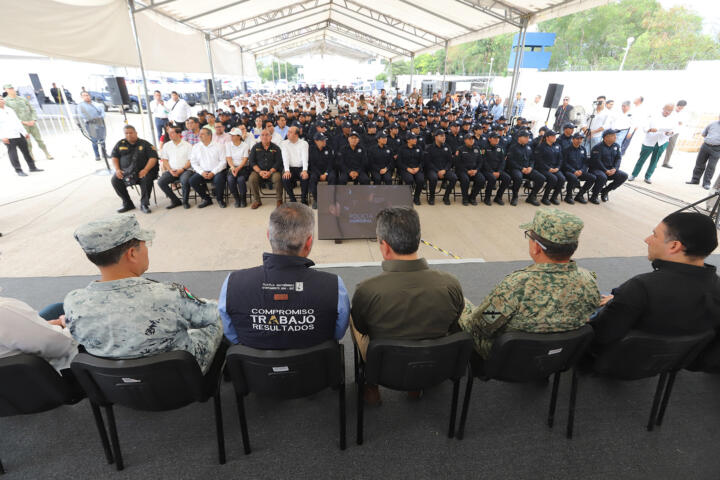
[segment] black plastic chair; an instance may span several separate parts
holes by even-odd
[[[344,347],[335,340],[328,340],[318,345],[304,349],[272,350],[262,350],[236,344],[228,349],[226,365],[234,386],[245,454],[251,454],[251,449],[243,398],[250,393],[282,399],[291,399],[307,397],[327,388],[338,388],[339,399],[340,449],[346,449],[346,420]]]
[[[416,391],[433,387],[447,380],[453,381],[453,389],[448,436],[454,438],[460,379],[465,375],[473,346],[472,337],[463,331],[437,339],[414,341],[392,340],[370,340],[366,354],[366,361],[363,362],[356,348],[355,355],[357,391],[357,444],[362,445],[364,438],[364,408],[363,391],[366,383],[402,391]]]
[[[195,402],[204,402],[213,396],[219,460],[220,465],[225,463],[225,451],[221,404],[219,386],[220,368],[214,378],[204,377],[194,356],[186,351],[173,351],[142,358],[124,360],[106,359],[82,353],[75,357],[71,366],[73,373],[87,394],[95,413],[97,406],[103,406],[107,417],[111,441],[117,469],[121,471],[124,467],[118,436],[113,407],[116,404],[137,410],[150,411],[164,411],[177,409]],[[102,417],[99,412],[95,417],[102,440],[105,429]]]
[[[655,425],[660,426],[662,422],[669,400],[677,373],[681,369],[689,365],[716,335],[714,331],[691,335],[677,336],[656,335],[631,330],[626,336],[603,351],[595,358],[593,369],[599,375],[622,380],[634,380],[652,377],[659,375],[658,381],[647,426],[647,431],[652,431]]]
[[[84,394],[71,386],[68,380],[60,375],[47,361],[37,356],[26,354],[20,354],[0,359],[0,417],[5,417],[38,413],[54,409],[63,405],[68,405],[77,403],[84,398]],[[102,429],[100,433],[103,446],[108,462],[112,464],[113,460],[107,437]],[[98,407],[93,405],[93,414],[97,417],[100,413]],[[2,463],[0,461],[0,474],[5,473]]]
[[[577,373],[575,367],[590,343],[594,335],[592,327],[585,325],[579,329],[560,333],[540,333],[508,332],[501,335],[494,341],[489,356],[485,361],[483,371],[473,371],[468,377],[458,433],[459,440],[463,438],[473,383],[473,378],[477,376],[485,380],[492,379],[509,382],[531,382],[542,381],[554,374],[552,391],[547,421],[549,428],[553,427],[560,378],[562,373],[572,368],[572,376],[566,436],[572,438],[574,423],[574,413],[577,390]]]

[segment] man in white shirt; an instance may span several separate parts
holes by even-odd
[[[618,114],[613,116],[609,123],[609,128],[617,130],[616,143],[622,146],[626,137],[633,126],[633,118],[630,110],[631,102],[629,101],[624,101],[621,105],[621,110]]]
[[[190,208],[189,200],[190,186],[190,179],[194,173],[191,169],[190,155],[192,150],[192,145],[182,139],[182,129],[179,127],[169,127],[170,141],[164,144],[160,153],[160,159],[165,171],[158,180],[158,186],[164,192],[171,202],[166,208],[171,209],[181,205],[185,208]],[[182,203],[172,190],[171,185],[179,180],[182,188]]]
[[[58,304],[39,313],[23,302],[16,299],[0,297],[0,358],[7,357],[23,353],[39,356],[47,361],[58,371],[69,369],[71,361],[78,352],[77,345],[66,328],[64,315],[57,315],[62,313],[62,304]],[[40,317],[44,314],[47,318]]]
[[[220,122],[216,122],[214,126],[213,142],[223,146],[231,141],[230,136],[225,130],[224,124]]]
[[[169,121],[178,126],[183,126],[186,120],[192,115],[192,111],[189,105],[184,99],[180,98],[177,92],[173,91],[171,94],[171,100],[167,102],[168,116]]]
[[[40,172],[44,170],[37,168],[31,155],[28,148],[28,141],[29,135],[14,110],[6,106],[4,98],[0,97],[0,138],[7,148],[10,161],[17,174],[22,177],[28,176],[22,169],[17,153],[17,149],[19,148],[29,168],[29,172]]]
[[[220,207],[226,208],[223,198],[225,188],[226,174],[225,169],[227,165],[224,146],[216,143],[212,142],[212,130],[203,127],[200,131],[200,142],[193,146],[190,157],[192,169],[195,171],[190,180],[190,184],[203,199],[197,208],[205,208],[213,203],[206,186],[206,181],[212,181],[214,185],[216,198]]]
[[[606,96],[598,96],[595,103],[596,106],[593,112],[593,116],[588,118],[585,133],[587,138],[586,142],[589,142],[589,146],[588,151],[591,151],[593,147],[602,141],[602,134],[606,127],[605,125],[608,119],[609,112],[605,107]]]
[[[298,180],[300,181],[301,189],[301,202],[307,206],[308,202],[309,175],[308,173],[308,143],[304,140],[299,138],[299,131],[298,127],[290,127],[288,131],[287,139],[281,142],[280,147],[281,148],[284,171],[282,177],[282,182],[291,202],[297,202],[293,190]]]
[[[631,112],[633,119],[633,128],[630,130],[621,146],[621,154],[624,155],[636,131],[643,125],[647,123],[648,115],[643,105],[644,101],[644,97],[639,95],[633,102],[633,106]]]
[[[158,139],[163,135],[165,125],[168,123],[169,110],[165,103],[159,90],[155,90],[154,94],[154,98],[150,103],[150,109],[154,120],[157,136],[158,134]]]
[[[541,102],[542,96],[538,94],[534,98],[533,102],[528,104],[524,108],[524,116],[528,122],[531,122],[532,126],[531,130],[534,136],[537,136],[540,127],[544,125],[544,120],[548,116],[543,114],[543,107]]]
[[[669,138],[668,145],[666,149],[665,158],[662,165],[663,167],[672,169],[673,167],[669,164],[676,143],[682,130],[686,129],[688,122],[688,118],[687,111],[683,111],[688,103],[684,100],[681,100],[676,103],[675,110],[672,116],[677,123],[677,127],[674,134]]]
[[[662,112],[652,116],[647,124],[643,129],[646,132],[640,154],[632,173],[628,180],[632,181],[639,175],[645,161],[651,155],[651,160],[645,175],[645,183],[652,184],[650,179],[656,167],[658,160],[666,148],[669,138],[673,135],[677,125],[675,120],[672,116],[674,105],[670,103],[664,106]]]

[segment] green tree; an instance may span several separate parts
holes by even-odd
[[[289,82],[292,83],[297,82],[297,73],[298,67],[290,63],[282,62],[278,62],[273,60],[270,64],[266,64],[260,61],[256,63],[257,72],[262,82],[267,82],[272,81],[274,75],[275,80],[278,81],[278,66],[280,69],[280,78],[285,79],[285,67],[287,64],[287,74],[289,78]]]

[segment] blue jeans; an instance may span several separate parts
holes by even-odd
[[[167,118],[154,118],[155,125],[156,129],[156,133],[158,137],[158,141],[164,132],[164,127],[169,123]]]
[[[38,312],[38,314],[40,317],[47,321],[57,319],[59,316],[64,315],[63,303],[56,303],[48,305]]]

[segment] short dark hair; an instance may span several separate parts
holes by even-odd
[[[171,129],[175,131],[178,134],[182,134],[183,129],[181,127],[177,126],[172,126]]]
[[[687,101],[683,100],[679,100],[676,105],[677,106],[685,107],[687,105]]]
[[[544,247],[545,247],[544,252],[547,257],[555,261],[568,261],[578,248],[578,242],[564,243],[556,243],[542,237],[533,231],[531,231],[531,237]]]
[[[377,224],[376,229],[376,233],[378,241],[385,241],[395,253],[402,255],[406,255],[414,253],[418,250],[421,237],[420,222],[418,213],[412,207],[390,207],[382,210],[377,214],[376,218]]]
[[[713,221],[709,216],[695,212],[675,212],[665,217],[662,222],[666,227],[666,239],[673,241],[678,241],[683,245],[686,256],[696,258],[705,258],[717,248],[718,244],[716,227]]]
[[[158,90],[155,90],[154,93],[162,93]]]
[[[105,251],[97,253],[86,253],[87,258],[95,265],[101,267],[113,265],[118,263],[125,252],[132,248],[137,248],[140,244],[140,240],[136,239],[131,239],[131,240]]]

